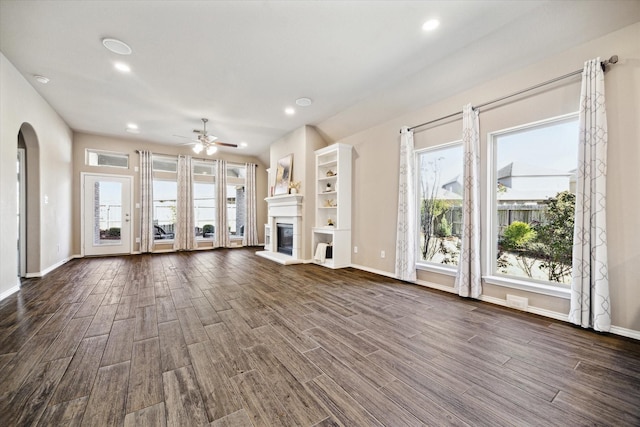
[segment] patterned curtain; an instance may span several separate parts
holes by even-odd
[[[462,210],[463,216],[462,226],[461,247],[457,274],[455,280],[455,288],[460,296],[478,298],[482,292],[481,282],[480,235],[480,169],[479,140],[479,121],[478,114],[470,104],[463,106],[463,130],[462,134],[464,157],[463,183],[464,187]]]
[[[604,74],[599,58],[586,62],[582,76],[579,119],[579,152],[577,178],[572,273],[571,298],[569,321],[586,328],[591,327],[597,331],[609,332],[611,324],[611,306],[609,294],[606,225],[606,180],[607,158],[607,122],[605,104]]]
[[[192,160],[191,156],[178,156],[177,184],[177,194],[176,223],[173,250],[191,250],[197,248],[197,244],[195,234],[195,223],[193,189],[193,177]]]
[[[230,242],[229,236],[227,216],[227,194],[226,190],[227,182],[227,174],[226,167],[227,165],[225,160],[216,160],[216,174],[215,178],[216,186],[216,209],[215,230],[213,247],[228,247]]]
[[[141,235],[140,252],[152,252],[154,245],[153,203],[153,176],[152,153],[146,150],[139,152],[140,160],[140,181],[141,207],[140,211],[141,221]]]
[[[246,210],[245,229],[243,239],[243,246],[258,246],[257,218],[256,186],[256,173],[257,165],[252,163],[245,163],[246,173]]]
[[[417,246],[416,240],[418,236],[416,229],[417,225],[415,160],[414,149],[413,132],[404,126],[401,130],[400,143],[400,156],[398,202],[395,275],[398,279],[406,281],[416,281]]]

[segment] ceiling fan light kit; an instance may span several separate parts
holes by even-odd
[[[200,154],[203,150],[208,155],[212,155],[216,153],[218,149],[217,146],[220,145],[231,147],[237,147],[237,145],[228,143],[221,142],[217,142],[217,137],[213,135],[207,133],[206,125],[209,120],[205,118],[202,118],[203,126],[203,130],[194,129],[193,132],[198,134],[197,139],[192,149],[196,154]]]

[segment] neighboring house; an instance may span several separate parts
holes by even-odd
[[[566,172],[558,170],[539,167],[520,162],[512,162],[498,170],[497,179],[498,183],[503,185],[504,191],[499,191],[497,197],[499,202],[511,204],[520,203],[534,203],[543,201],[554,196],[558,193],[570,189],[570,179],[572,172]]]
[[[458,175],[452,179],[441,186],[443,189],[461,196],[463,194],[463,190],[462,179],[461,175]]]

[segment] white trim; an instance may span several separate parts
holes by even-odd
[[[27,273],[25,277],[28,278],[39,278],[43,277],[47,274],[61,266],[65,264],[73,258],[77,257],[75,256],[71,256],[73,257],[68,257],[62,260],[57,263],[52,265],[45,269],[39,272],[37,272]]]
[[[571,292],[570,288],[559,285],[552,285],[536,282],[498,276],[483,276],[484,283],[522,290],[529,292],[551,296],[570,300]]]
[[[526,310],[518,310],[521,311],[526,312],[558,320],[565,322],[568,322],[568,314],[562,313],[557,312],[532,306],[528,306]],[[484,302],[485,302],[501,306],[508,307],[506,300],[494,297],[483,295],[481,295],[479,299]]]
[[[18,248],[19,256],[19,276],[24,277],[26,274],[27,244],[26,229],[27,212],[26,205],[27,196],[26,177],[26,149],[19,147],[17,152],[19,165],[19,198],[18,203],[19,233]]]
[[[416,263],[416,270],[425,271],[436,273],[449,276],[455,277],[457,274],[457,267],[451,267],[443,265],[439,265],[434,263]]]
[[[454,287],[450,286],[442,285],[432,282],[425,281],[421,280],[419,280],[415,283],[418,284],[418,285],[434,289],[441,291],[446,292],[457,295],[457,292]]]
[[[360,265],[352,264],[348,267],[350,267],[368,272],[391,278],[397,279],[398,280],[394,273],[392,273],[367,267]],[[413,283],[411,282],[406,282],[409,283]]]
[[[609,331],[613,334],[619,335],[638,340],[640,340],[640,331],[633,330],[612,325]]]
[[[0,301],[4,300],[5,299],[11,295],[19,291],[20,290],[20,286],[19,279],[18,277],[18,285],[15,286],[0,294]]]

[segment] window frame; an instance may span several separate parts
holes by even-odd
[[[416,229],[418,232],[415,244],[415,250],[418,255],[415,266],[416,270],[427,271],[450,276],[456,276],[459,264],[451,265],[430,261],[420,259],[420,200],[421,196],[419,191],[417,190],[420,186],[420,155],[426,152],[439,150],[458,146],[462,147],[463,141],[460,139],[445,143],[418,149],[414,149],[414,167],[416,171],[415,177],[416,199]],[[461,176],[464,172],[464,160],[461,171]]]
[[[129,154],[120,152],[102,150],[90,148],[85,148],[85,165],[91,167],[103,167],[120,169],[124,169],[128,170],[130,166],[130,158]],[[103,164],[94,164],[96,165],[90,163],[90,154],[95,154],[98,156],[102,155],[107,156],[111,156],[126,159],[127,166],[122,166]]]
[[[568,299],[571,293],[571,285],[530,278],[525,278],[497,273],[497,237],[498,225],[497,194],[497,155],[497,149],[496,145],[498,137],[517,132],[521,132],[540,127],[567,122],[579,118],[579,112],[564,114],[487,133],[487,159],[484,165],[487,169],[485,186],[486,196],[486,207],[483,211],[486,217],[485,224],[486,233],[483,234],[481,245],[484,249],[486,256],[483,264],[483,268],[485,273],[482,277],[485,283],[515,289]]]

